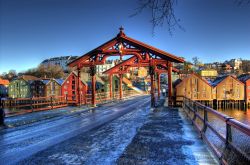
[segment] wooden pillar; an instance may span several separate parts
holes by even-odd
[[[96,98],[95,93],[96,95],[96,76],[95,78],[96,70],[96,66],[91,66],[90,69],[90,74],[92,77],[92,84],[91,82],[92,86],[92,106],[96,106]]]
[[[160,73],[157,74],[157,78],[158,92],[158,97],[160,100]]]
[[[123,97],[123,96],[122,93],[123,95],[122,90],[122,81],[123,75],[121,74],[119,74],[119,89],[120,99],[124,98]]]
[[[169,105],[173,104],[172,103],[172,63],[170,62],[168,62],[168,95]]]
[[[109,75],[110,87],[110,99],[112,99],[112,92],[113,88],[111,87],[113,87],[112,82],[112,74]]]
[[[77,104],[80,105],[80,68],[77,68]]]
[[[155,91],[154,86],[154,66],[152,64],[152,60],[151,62],[151,66],[150,64],[149,70],[151,81],[151,106],[152,108],[155,107],[155,102],[154,89]]]

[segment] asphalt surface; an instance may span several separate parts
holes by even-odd
[[[1,130],[0,135],[0,164],[18,164],[24,160],[39,152],[47,149],[55,145],[63,142],[78,135],[99,127],[105,124],[134,110],[138,110],[143,105],[149,105],[150,100],[149,96],[142,96],[131,100],[127,100],[119,103],[120,104],[106,104],[93,110],[89,112],[78,113],[73,115],[62,117],[58,119],[50,120],[46,120],[46,122],[37,122],[33,124],[27,125],[5,130]],[[48,164],[43,162],[42,164]]]

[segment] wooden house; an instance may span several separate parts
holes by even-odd
[[[42,80],[45,85],[45,95],[46,97],[55,96],[60,96],[62,95],[61,90],[61,86],[64,81],[63,79],[55,79],[51,78],[53,79],[44,79]]]
[[[30,89],[31,95],[33,97],[45,97],[45,83],[41,80],[31,80],[29,81],[30,85]]]
[[[2,86],[8,87],[9,83],[10,83],[9,80],[0,78],[0,85],[4,85]]]
[[[8,97],[8,86],[10,82],[9,81],[9,80],[4,79],[0,78],[0,96],[3,97]]]
[[[8,88],[4,85],[0,84],[0,97],[8,97]]]
[[[250,74],[245,74],[247,75],[242,75],[238,77],[239,80],[245,84],[245,101],[249,106],[250,102]]]
[[[67,99],[70,100],[74,100],[76,99],[77,89],[78,85],[77,76],[75,72],[71,72],[67,78],[66,78],[62,84],[61,91],[61,92],[63,96],[67,96]],[[87,83],[81,79],[80,82],[80,94],[82,97],[86,97],[87,89]]]
[[[244,100],[244,93],[245,87],[244,83],[243,83],[236,78],[232,76],[228,75],[229,76],[225,76],[217,77],[212,83],[213,88],[214,86],[213,92],[214,96],[213,97],[218,101],[223,101],[221,100],[228,101],[237,101]]]
[[[192,73],[187,77],[182,80],[179,79],[174,82],[174,92],[176,97],[176,101],[180,101],[183,99],[180,97],[177,96],[183,96],[189,98],[193,100],[200,101],[211,101],[213,100],[212,93],[212,86],[204,79],[199,75],[194,73]]]
[[[28,81],[37,80],[38,80],[38,78],[33,76],[25,75],[24,75],[20,77],[19,78],[12,81],[10,83],[8,87],[8,93],[9,97],[14,98],[27,98],[32,97],[32,96],[30,88],[30,82]]]

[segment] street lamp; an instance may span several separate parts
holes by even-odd
[[[120,43],[119,42],[118,49],[120,56],[120,62],[122,62],[122,57],[123,49],[123,45],[124,44]]]

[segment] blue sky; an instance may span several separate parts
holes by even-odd
[[[185,32],[179,29],[174,30],[172,37],[168,32],[166,26],[156,28],[154,36],[152,33],[152,26],[150,22],[150,12],[146,10],[139,15],[131,18],[130,15],[134,13],[137,6],[137,0],[109,0],[105,1],[97,0],[0,0],[0,73],[13,69],[19,72],[36,66],[44,59],[56,56],[73,55],[81,55],[110,39],[116,35],[120,26],[125,27],[125,33],[129,36],[173,54],[184,57],[190,61],[195,55],[205,62],[222,61],[233,58],[237,58],[250,59],[250,5],[236,5],[234,0],[178,0],[178,4],[175,7],[176,16],[181,20],[180,24],[185,28]]]

